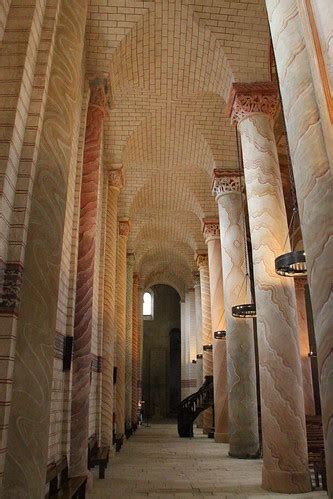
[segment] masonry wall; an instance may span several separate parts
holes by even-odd
[[[161,419],[167,417],[169,413],[169,386],[170,332],[174,329],[180,329],[180,299],[178,294],[174,289],[169,286],[163,285],[156,285],[152,287],[154,298],[154,316],[153,320],[144,320],[143,355],[143,372],[142,391],[146,406],[146,410],[153,419]]]

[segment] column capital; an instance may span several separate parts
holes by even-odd
[[[97,78],[89,80],[90,94],[89,101],[89,105],[97,108],[105,113],[105,110],[108,103],[107,100],[108,88],[107,79],[103,78]]]
[[[119,191],[124,187],[125,183],[123,168],[118,168],[120,169],[111,170],[109,173],[109,185],[113,188],[117,189]]]
[[[244,179],[239,171],[227,171],[214,169],[214,175],[212,191],[212,195],[215,196],[216,202],[222,195],[237,192],[239,193],[244,192]]]
[[[205,240],[206,244],[210,241],[215,239],[219,239],[220,237],[219,221],[218,218],[206,218],[204,219],[203,220],[203,233]]]
[[[128,237],[128,236],[130,232],[130,222],[128,218],[124,219],[119,219],[118,222],[118,226],[119,236],[121,236]]]
[[[134,273],[133,276],[133,283],[135,286],[139,286],[140,282],[139,274],[138,273]]]
[[[127,255],[127,264],[133,266],[135,262],[135,254],[131,252],[128,252]]]
[[[199,271],[201,267],[208,267],[208,254],[205,252],[196,252],[194,258],[199,269]]]
[[[261,82],[259,83],[233,83],[231,88],[227,105],[227,113],[231,118],[232,124],[238,125],[242,119],[252,114],[256,113],[266,114],[271,119],[273,120],[279,109],[280,105],[278,88],[276,84],[272,82]]]
[[[197,286],[200,285],[200,273],[195,271],[195,272],[192,273],[193,279],[193,284],[195,288]]]

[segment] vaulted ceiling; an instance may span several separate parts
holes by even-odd
[[[217,215],[217,206],[211,194],[213,168],[237,168],[235,131],[225,111],[230,86],[233,81],[249,82],[270,80],[270,43],[264,0],[165,0],[159,1],[123,0],[91,0],[86,36],[86,50],[87,70],[89,74],[109,74],[111,79],[111,108],[104,126],[104,163],[109,170],[123,167],[127,183],[120,196],[119,215],[131,218],[131,231],[127,247],[136,254],[136,267],[146,287],[158,283],[170,284],[182,294],[185,289],[193,285],[193,273],[196,269],[194,259],[195,250],[205,249],[201,225],[204,217]]]

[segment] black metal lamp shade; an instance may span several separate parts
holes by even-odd
[[[306,260],[304,251],[294,251],[282,255],[275,259],[275,267],[276,273],[282,276],[297,277],[303,277],[307,275]]]
[[[220,331],[215,331],[214,334],[214,339],[222,339],[226,338],[226,331],[224,330],[218,330]]]
[[[212,344],[205,344],[207,345],[203,345],[203,350],[206,351],[212,351],[213,347]]]
[[[197,360],[196,359],[192,359],[192,364],[196,364],[197,362]]]
[[[236,318],[255,318],[256,316],[256,308],[255,304],[251,303],[252,304],[243,304],[237,305],[232,307],[232,316]]]
[[[201,354],[197,354],[196,356],[197,360],[198,360],[203,358],[203,354],[199,353]]]

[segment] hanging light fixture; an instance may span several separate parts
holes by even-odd
[[[212,344],[206,344],[204,345],[203,346],[203,350],[206,351],[212,351],[213,347]]]
[[[214,334],[214,339],[224,339],[226,336],[226,331],[224,330],[218,330],[220,331],[215,331]]]
[[[192,359],[192,364],[196,364],[197,362],[197,360],[196,359]]]
[[[203,358],[203,354],[199,353],[201,354],[197,354],[196,356],[197,360],[199,360]]]
[[[253,299],[251,281],[248,266],[248,261],[246,249],[247,247],[246,231],[245,220],[245,214],[243,198],[241,193],[241,209],[243,216],[243,224],[244,246],[244,252],[245,264],[246,270],[243,283],[239,292],[240,295],[245,283],[246,290],[250,289],[251,303],[240,304],[232,307],[232,316],[236,318],[256,318],[256,307]],[[244,177],[242,156],[238,133],[236,127],[236,140],[237,148],[238,166],[240,180]]]

